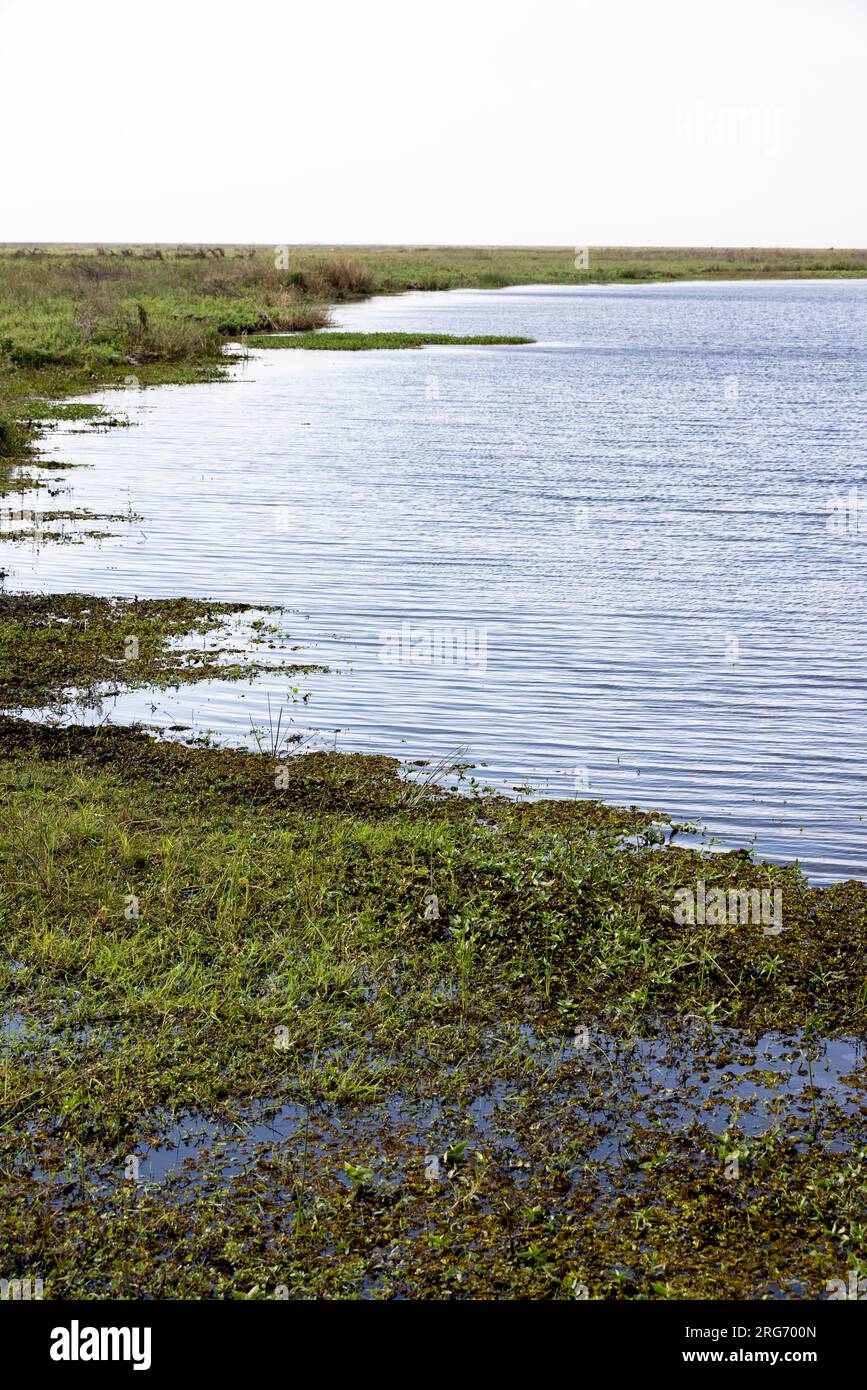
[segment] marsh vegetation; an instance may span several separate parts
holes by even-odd
[[[747,850],[709,856],[679,843],[680,828],[649,808],[618,808],[588,798],[543,802],[495,797],[465,777],[459,793],[442,791],[436,769],[379,757],[298,750],[279,722],[259,730],[258,753],[77,719],[71,707],[109,684],[163,687],[214,678],[249,678],[283,649],[291,615],[203,601],[0,594],[0,903],[3,1054],[0,1060],[0,1267],[10,1276],[38,1270],[48,1297],[825,1297],[831,1280],[865,1272],[867,1144],[863,1096],[867,887],[859,881],[812,887],[796,867],[758,862]],[[104,383],[194,381],[222,371],[224,342],[365,349],[457,340],[446,335],[318,335],[335,301],[399,289],[729,276],[865,274],[864,252],[599,252],[581,273],[570,250],[359,248],[339,253],[293,248],[280,269],[271,250],[54,250],[0,256],[0,478],[7,489],[40,472],[31,442],[62,418],[100,429],[124,424],[98,408],[63,400]],[[736,920],[677,920],[679,893],[710,890],[780,894],[782,931]],[[258,645],[235,648],[232,623],[248,618]],[[285,668],[301,689],[311,665],[300,659]]]

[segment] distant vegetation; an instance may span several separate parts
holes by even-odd
[[[867,249],[824,249],[587,247],[588,269],[576,269],[576,247],[375,247],[344,248],[289,248],[290,257],[299,270],[322,255],[350,255],[358,270],[369,273],[372,293],[391,293],[406,290],[443,290],[455,288],[497,288],[521,284],[575,284],[697,279],[867,277]]]
[[[219,371],[225,341],[275,331],[308,333],[329,325],[328,305],[377,293],[469,287],[493,288],[524,283],[580,284],[709,278],[867,275],[867,250],[824,250],[589,248],[585,270],[575,248],[445,247],[34,246],[0,245],[0,458],[10,460],[25,453],[33,400],[77,393],[134,376],[139,384],[198,379]]]

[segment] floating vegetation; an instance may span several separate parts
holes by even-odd
[[[251,679],[265,669],[296,673],[321,667],[287,660],[279,655],[285,646],[275,608],[261,610],[271,616],[254,620],[242,646],[238,648],[238,631],[231,633],[227,620],[250,616],[249,605],[184,599],[117,599],[77,594],[43,596],[0,593],[0,708],[15,709],[62,705],[71,691],[88,692],[107,682],[129,688],[165,688],[211,679]]]
[[[248,346],[254,348],[273,348],[352,351],[396,349],[414,349],[436,345],[470,345],[475,346],[532,344],[535,340],[526,337],[489,335],[465,336],[429,333],[389,332],[330,332],[325,331],[287,335],[254,335],[248,339]]]

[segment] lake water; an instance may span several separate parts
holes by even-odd
[[[724,846],[751,841],[766,858],[799,859],[817,881],[867,876],[865,668],[867,664],[867,281],[516,289],[412,294],[345,307],[337,315],[339,327],[531,335],[535,346],[351,353],[267,351],[234,365],[230,382],[94,395],[137,425],[104,433],[58,431],[46,443],[47,456],[91,466],[62,475],[68,496],[14,498],[14,504],[139,513],[140,523],[112,525],[113,539],[29,548],[0,543],[9,588],[154,596],[179,594],[287,604],[289,640],[305,648],[295,659],[327,662],[340,671],[306,677],[286,713],[311,745],[390,753],[410,759],[464,756],[485,784],[550,796],[591,796],[649,806],[703,822]],[[240,744],[286,700],[289,681],[276,675],[240,688],[225,684],[110,700],[107,717],[208,728]]]

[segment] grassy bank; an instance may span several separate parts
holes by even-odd
[[[49,1296],[393,1296],[641,1296],[814,1296],[865,1259],[863,1129],[855,1092],[820,1082],[828,1036],[862,1028],[866,888],[809,889],[794,871],[757,866],[736,855],[701,863],[692,852],[655,850],[647,816],[584,802],[531,805],[449,796],[398,779],[393,760],[314,754],[288,760],[167,744],[111,728],[40,729],[7,721],[0,728],[0,835],[6,1040],[2,1079],[0,1265],[43,1276]],[[677,927],[671,915],[674,890],[701,877],[715,885],[771,884],[782,890],[787,931],[773,938],[752,927]],[[772,1064],[764,1053],[766,1029],[783,1030]]]
[[[328,324],[328,303],[368,291],[367,276],[359,267],[336,258],[321,261],[302,286],[292,275],[275,267],[273,253],[230,256],[156,255],[140,250],[121,255],[78,254],[18,255],[8,247],[0,250],[0,468],[27,456],[29,444],[52,414],[44,402],[110,385],[147,385],[210,379],[223,371],[222,348],[226,341],[262,331],[308,331]]]
[[[248,678],[276,662],[303,684],[285,614],[183,599],[148,601],[0,594],[0,996],[0,1275],[43,1278],[46,1297],[814,1298],[867,1266],[867,1129],[855,1042],[864,1034],[867,885],[810,888],[796,868],[756,863],[747,852],[699,856],[662,817],[585,800],[525,804],[483,794],[444,794],[426,765],[400,770],[395,759],[291,751],[279,730],[262,731],[260,753],[177,743],[71,716],[105,690]],[[91,429],[121,426],[110,413],[60,400],[105,382],[193,381],[219,371],[222,341],[261,329],[319,327],[329,303],[377,290],[474,284],[746,274],[865,274],[862,253],[621,253],[582,272],[559,250],[361,249],[345,255],[293,250],[279,271],[272,254],[107,254],[0,255],[0,440],[8,488],[40,481],[31,441],[61,418]],[[682,895],[718,892],[739,911],[678,917]],[[742,903],[766,893],[777,903],[771,926],[739,913]],[[40,725],[21,717],[33,705],[54,713]]]

